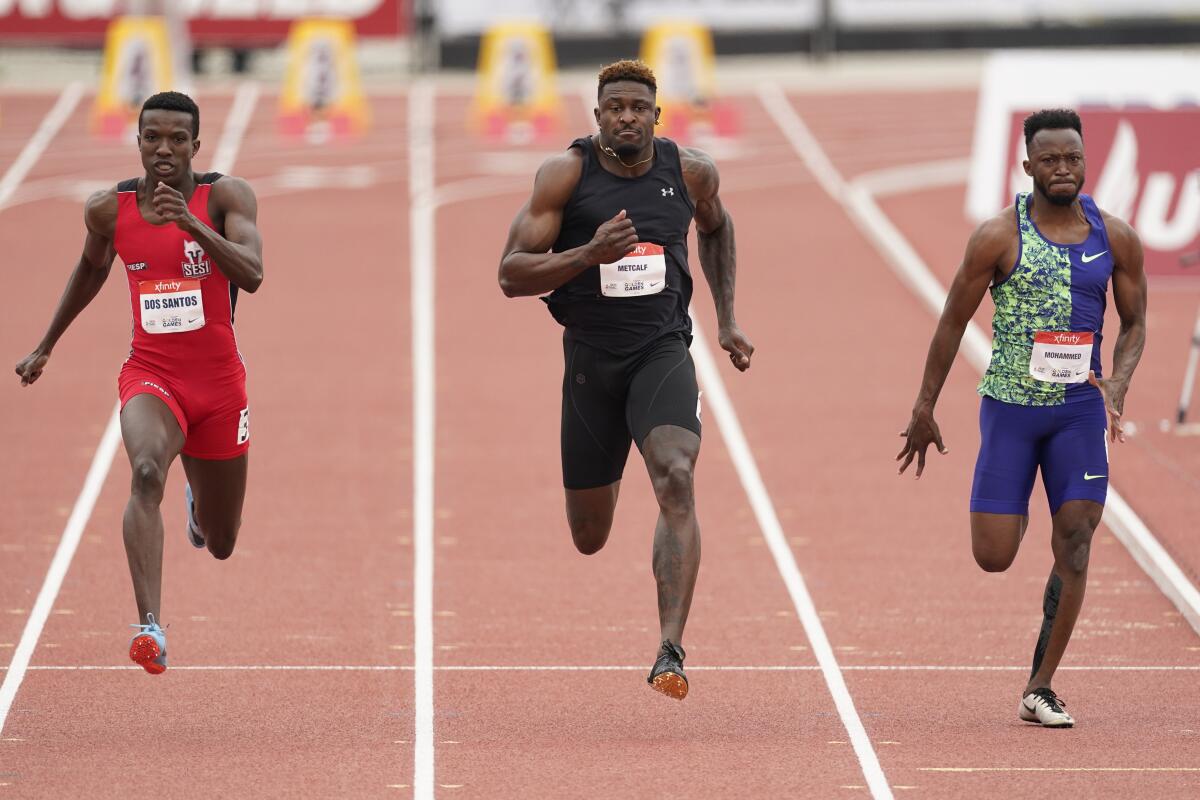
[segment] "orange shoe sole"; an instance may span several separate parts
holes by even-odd
[[[148,672],[152,674],[160,674],[165,671],[166,667],[154,662],[160,655],[159,646],[153,637],[147,635],[137,637],[131,642],[129,654],[131,660],[141,666]]]
[[[688,685],[685,679],[675,673],[669,672],[665,672],[655,677],[651,683],[652,688],[661,693],[669,697],[679,700],[683,700],[688,695]]]

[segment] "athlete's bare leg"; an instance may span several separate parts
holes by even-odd
[[[579,490],[566,489],[566,513],[574,544],[581,554],[592,555],[604,547],[610,532],[620,487],[620,480],[611,484],[595,488]]]
[[[201,459],[185,455],[181,459],[193,495],[195,520],[204,538],[208,550],[216,559],[227,559],[232,555],[240,527],[242,510],[246,491],[248,468],[248,452],[231,459],[219,460]]]
[[[1013,563],[1028,525],[1028,515],[971,512],[972,549],[975,559],[981,568],[988,572],[1003,572]]]
[[[147,613],[159,618],[162,580],[163,524],[160,508],[166,477],[170,466],[184,444],[184,436],[172,412],[162,400],[150,394],[137,394],[126,403],[120,414],[122,437],[132,470],[131,495],[124,514],[123,535],[140,621],[147,622]]]
[[[1064,503],[1053,517],[1052,549],[1056,560],[1048,582],[1044,599],[1044,621],[1035,651],[1033,669],[1025,694],[1039,688],[1048,688],[1067,646],[1083,602],[1092,536],[1102,517],[1103,505],[1090,500],[1072,500]]]
[[[700,532],[695,511],[694,470],[700,447],[700,437],[692,431],[674,425],[664,425],[652,429],[643,442],[642,451],[660,509],[653,545],[653,569],[657,584],[661,638],[680,646],[690,607],[699,566],[701,551]]]

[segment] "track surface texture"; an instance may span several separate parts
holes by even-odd
[[[585,98],[568,92],[562,140],[517,145],[480,139],[465,128],[469,97],[434,88],[428,110],[402,90],[374,94],[372,132],[356,142],[319,145],[276,137],[274,95],[258,95],[232,169],[258,192],[267,277],[259,294],[239,298],[236,330],[248,365],[252,418],[250,483],[241,542],[228,563],[195,551],[184,542],[182,468],[172,470],[163,507],[167,530],[163,606],[172,666],[159,678],[129,666],[124,654],[134,611],[119,527],[131,475],[119,448],[40,633],[26,628],[115,403],[115,376],[129,345],[128,297],[117,273],[63,339],[38,385],[0,384],[4,521],[0,525],[0,668],[32,642],[28,670],[0,672],[17,691],[0,731],[0,798],[126,798],[153,785],[152,797],[697,797],[1194,797],[1200,794],[1200,637],[1105,526],[1096,534],[1085,606],[1055,685],[1078,722],[1073,731],[1044,730],[1017,720],[1051,558],[1045,497],[1036,487],[1024,547],[1008,573],[984,575],[971,558],[966,507],[978,438],[977,371],[960,357],[936,411],[950,454],[932,454],[922,480],[895,476],[895,462],[935,319],[790,141],[772,96],[805,124],[840,179],[851,184],[893,168],[962,161],[962,178],[914,183],[876,199],[881,210],[945,287],[972,228],[962,210],[976,95],[964,89],[782,94],[770,87],[731,97],[742,126],[738,140],[711,143],[738,238],[737,318],[758,348],[750,373],[738,375],[717,352],[718,373],[772,511],[817,612],[806,628],[759,506],[747,495],[746,458],[705,384],[704,441],[696,485],[705,556],[685,641],[691,692],[682,704],[653,693],[644,682],[658,643],[650,549],[656,508],[637,450],[631,452],[610,544],[595,557],[576,554],[565,523],[558,457],[561,332],[537,300],[505,300],[494,278],[504,236],[541,160],[590,127]],[[140,170],[132,140],[96,141],[87,132],[88,94],[0,209],[0,239],[17,288],[1,301],[0,342],[14,364],[40,337],[82,243],[81,199]],[[1194,583],[1200,570],[1200,447],[1170,427],[1200,290],[1151,283],[1148,346],[1126,404],[1135,432],[1113,451],[1113,483]],[[10,169],[58,96],[1,95],[0,172]],[[204,170],[236,107],[233,92],[200,93]],[[697,349],[714,347],[716,325],[692,242]],[[435,301],[429,350],[410,311],[413,282],[427,266]],[[424,510],[412,487],[432,475],[432,504]],[[871,353],[869,370],[850,369],[847,353]],[[432,134],[429,151],[412,150],[414,131]],[[432,417],[413,399],[432,389]],[[420,425],[433,437],[426,464]],[[989,329],[990,300],[976,320]]]

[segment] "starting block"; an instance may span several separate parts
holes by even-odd
[[[648,29],[643,38],[639,57],[655,72],[658,84],[657,99],[662,110],[660,121],[663,135],[686,142],[700,136],[728,137],[737,134],[738,122],[735,107],[716,98],[714,48],[710,31],[699,23],[681,21],[660,23]]]
[[[92,112],[92,130],[101,136],[114,138],[125,134],[137,118],[142,103],[151,95],[172,89],[174,80],[169,43],[165,21],[158,17],[119,17],[110,24],[107,31],[100,86]]]
[[[561,103],[555,86],[556,60],[549,32],[544,26],[534,23],[513,22],[495,25],[486,32],[481,43],[478,67],[478,83],[471,116],[472,125],[476,131],[489,138],[515,143],[546,139],[557,133],[561,125],[562,114]]]
[[[279,130],[285,135],[303,137],[314,143],[360,135],[368,129],[370,122],[370,110],[362,90],[356,54],[355,28],[350,21],[334,19],[303,19],[293,24],[287,41],[288,59],[278,113]]]

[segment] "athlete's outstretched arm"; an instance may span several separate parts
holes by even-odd
[[[161,182],[155,187],[153,201],[155,209],[163,218],[173,222],[182,230],[191,235],[227,278],[241,290],[254,293],[263,281],[262,240],[256,226],[257,202],[253,190],[245,180],[227,175],[213,184],[210,197],[210,207],[214,223],[223,229],[223,236],[192,215],[181,193]]]
[[[537,172],[532,196],[513,221],[499,268],[498,280],[503,293],[508,297],[535,296],[550,292],[566,283],[587,268],[598,264],[615,262],[632,251],[638,240],[632,223],[623,211],[599,226],[592,240],[583,246],[556,253],[549,252],[560,232],[564,209],[579,180],[582,170],[580,153],[571,150],[547,160]]]
[[[927,447],[934,442],[940,453],[947,454],[933,411],[960,345],[966,327],[977,310],[1004,256],[1015,239],[1011,210],[985,222],[978,227],[969,240],[963,260],[954,278],[927,354],[921,387],[908,426],[900,435],[906,438],[906,444],[895,459],[903,459],[898,472],[903,473],[916,455],[917,461],[916,478],[923,472]]]
[[[1109,415],[1109,435],[1112,440],[1125,441],[1120,419],[1128,386],[1144,349],[1146,329],[1147,286],[1143,263],[1144,255],[1139,237],[1130,225],[1116,217],[1105,215],[1105,221],[1113,254],[1114,266],[1112,277],[1114,303],[1120,318],[1120,330],[1114,348],[1113,369],[1109,378],[1095,381],[1104,396]]]
[[[40,377],[55,345],[74,319],[94,298],[106,280],[116,254],[113,242],[118,206],[116,189],[108,189],[93,194],[86,203],[84,217],[87,233],[81,256],[69,279],[47,331],[38,346],[15,367],[23,386],[33,383]]]
[[[736,268],[736,249],[733,223],[719,196],[719,173],[713,160],[703,151],[681,147],[681,164],[687,189],[696,209],[695,213],[700,264],[714,300],[718,322],[718,340],[721,347],[727,351],[734,366],[741,371],[748,370],[755,347],[737,325],[734,311],[734,299]]]

